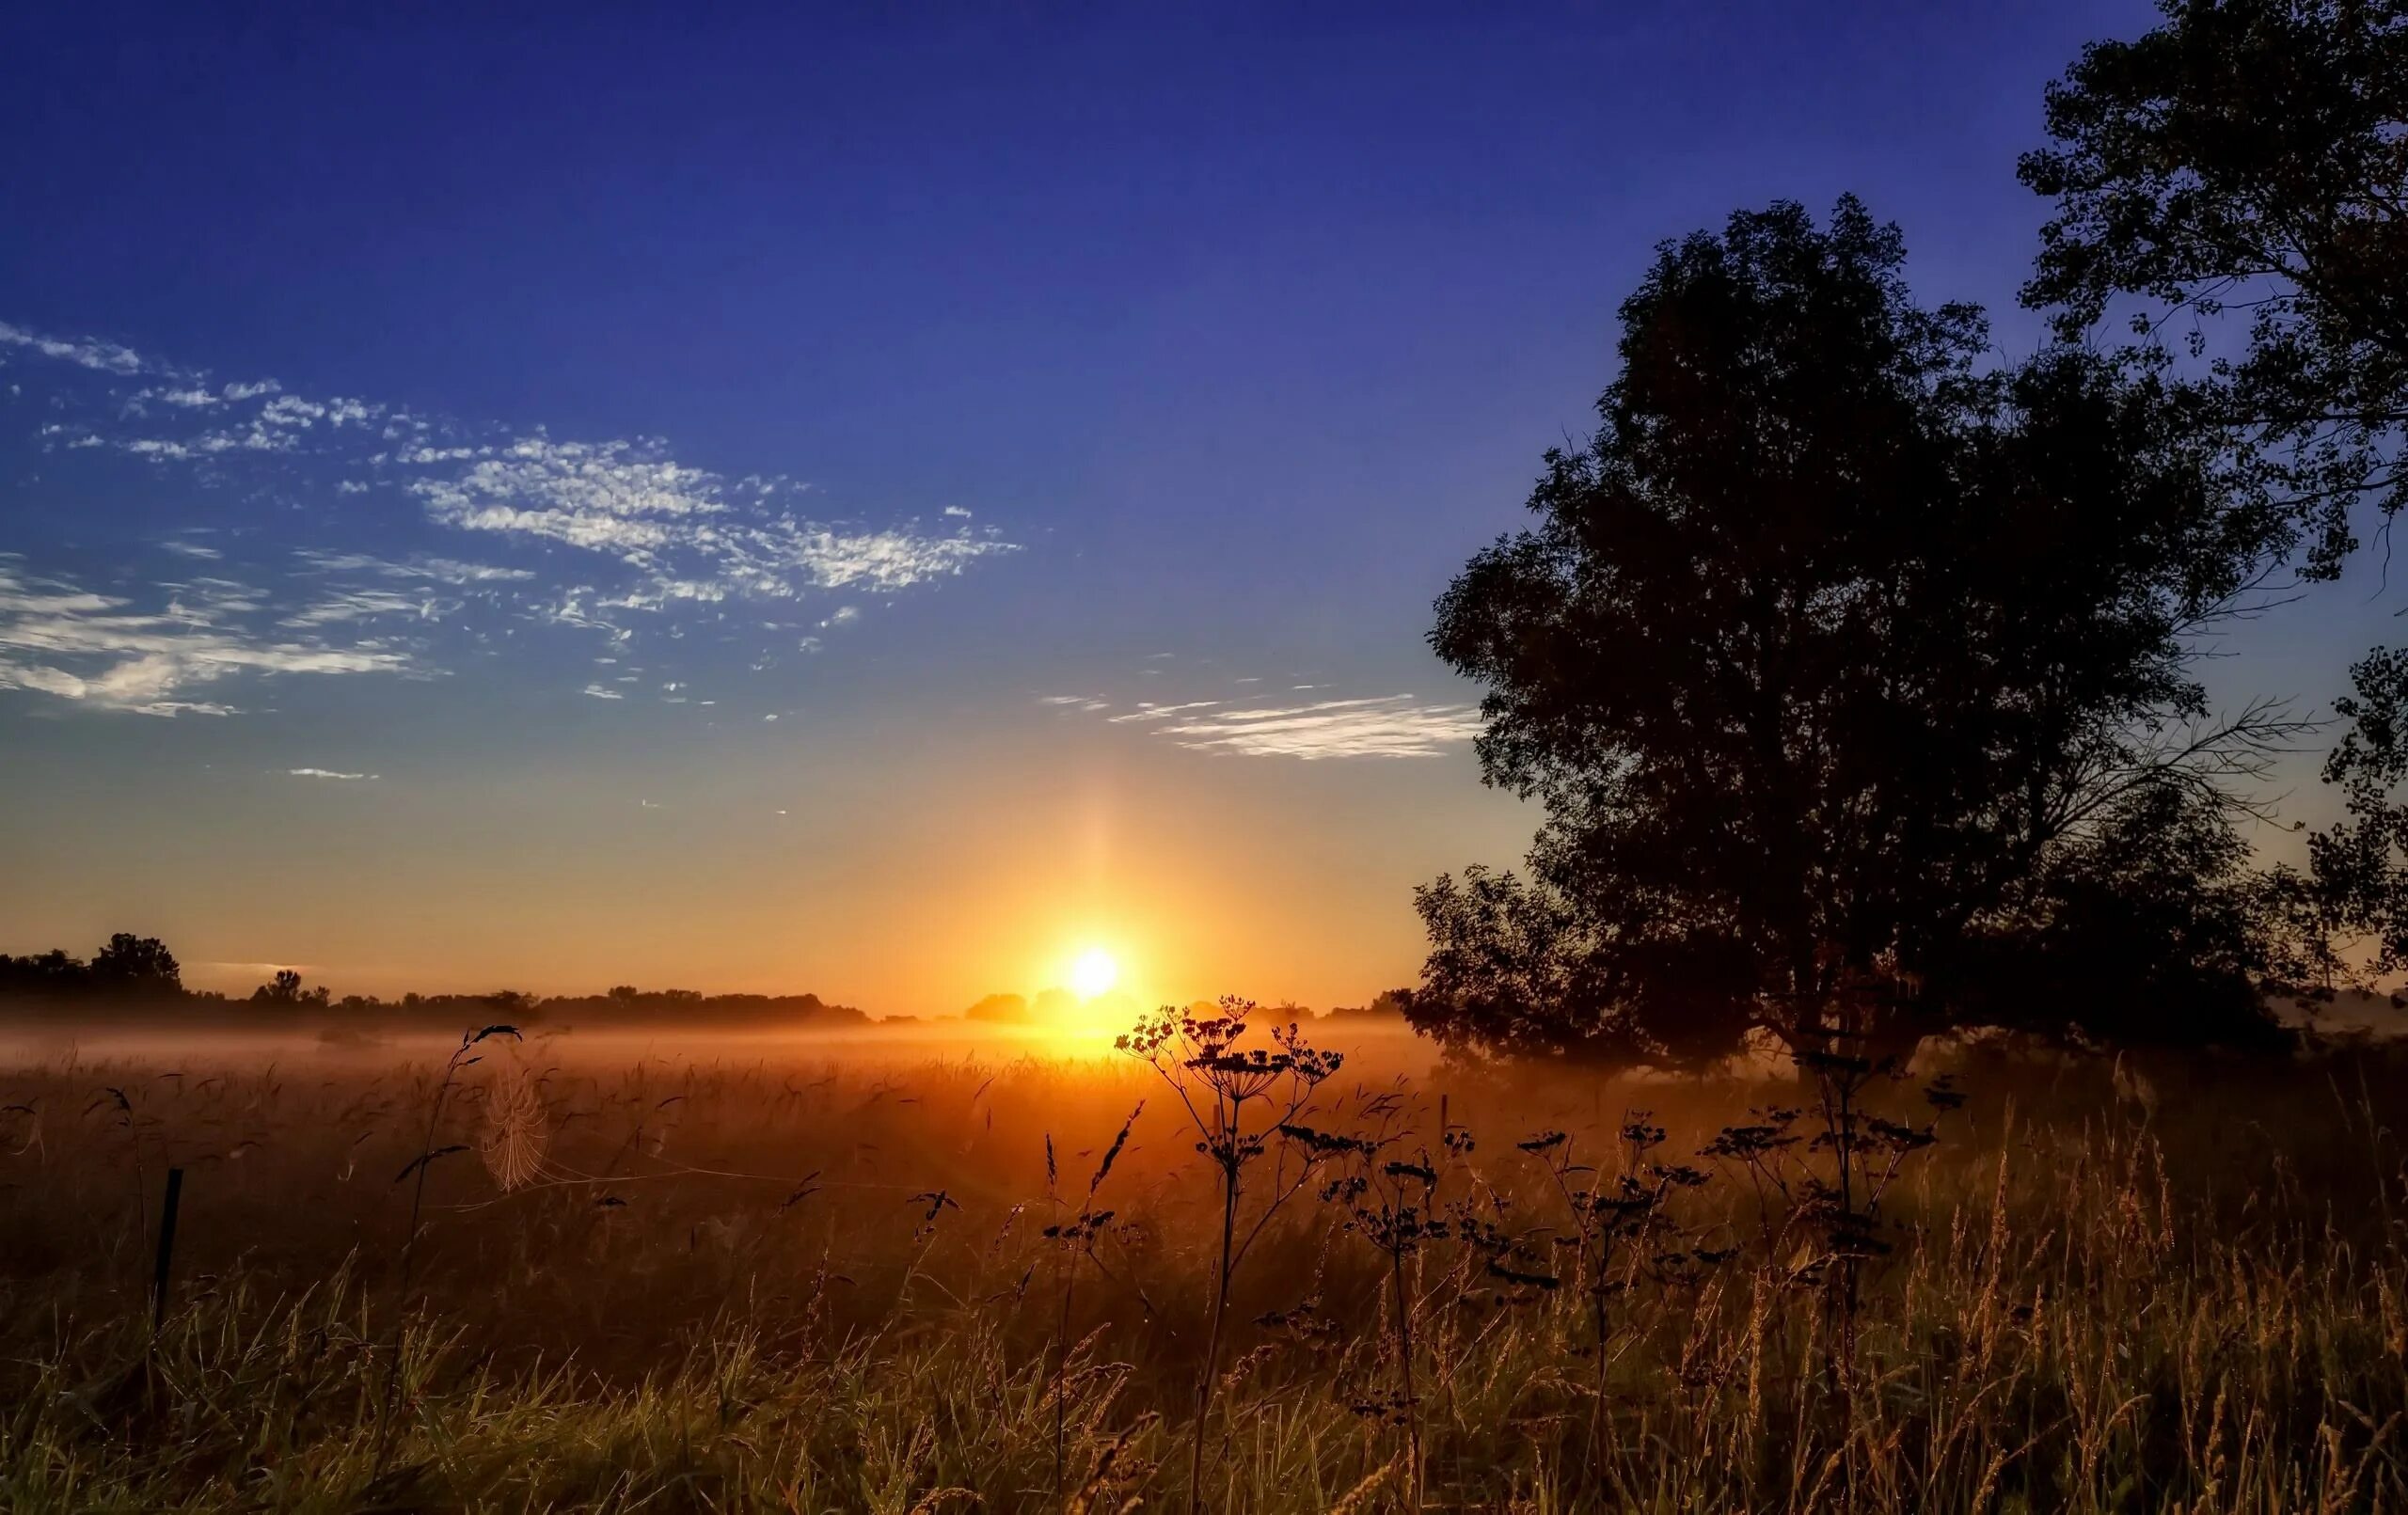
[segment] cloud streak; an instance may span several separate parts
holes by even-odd
[[[92,371],[129,376],[143,371],[145,364],[138,355],[121,345],[95,339],[59,339],[34,333],[5,322],[0,322],[0,348],[17,348]]]
[[[219,384],[98,339],[56,339],[0,323],[0,345],[100,373],[160,381],[113,398],[114,415],[76,425],[54,421],[42,429],[54,448],[110,448],[151,463],[214,468],[307,461],[333,469],[339,496],[395,490],[439,526],[531,545],[556,544],[624,564],[634,581],[618,608],[656,611],[677,602],[751,596],[794,598],[815,590],[901,591],[958,575],[974,563],[1018,548],[958,507],[948,507],[936,527],[912,519],[879,527],[823,520],[799,513],[789,503],[808,489],[784,477],[728,478],[675,459],[659,439],[558,440],[546,432],[468,427],[358,398],[307,398],[271,381]]]
[[[1330,701],[1266,708],[1223,710],[1160,727],[1162,734],[1190,749],[1259,757],[1291,757],[1308,761],[1354,757],[1409,758],[1436,756],[1478,735],[1481,726],[1476,706],[1425,703],[1410,693],[1390,696]]]
[[[894,595],[948,580],[1020,547],[956,505],[934,520],[844,521],[809,507],[813,490],[789,477],[727,477],[680,459],[657,438],[582,442],[536,429],[465,424],[370,399],[300,393],[274,380],[224,381],[99,338],[59,338],[0,322],[0,365],[15,373],[49,373],[35,445],[65,462],[117,455],[153,469],[184,469],[226,501],[268,503],[278,535],[311,527],[345,545],[365,529],[435,535],[458,546],[392,558],[320,543],[297,549],[301,597],[281,607],[283,639],[192,625],[179,645],[134,645],[160,634],[124,599],[79,623],[74,648],[16,648],[0,684],[154,714],[227,709],[177,693],[232,670],[308,670],[376,655],[325,642],[338,628],[444,623],[483,607],[521,622],[602,632],[617,644],[655,628],[674,639],[700,623],[730,621],[743,602],[791,602],[827,595]],[[222,560],[239,537],[195,542],[181,534],[150,547],[198,566]],[[817,608],[823,629],[861,612]]]
[[[1253,757],[1279,757],[1311,761],[1344,758],[1416,758],[1439,756],[1477,736],[1482,727],[1476,705],[1428,702],[1407,692],[1396,695],[1273,703],[1201,700],[1172,702],[1142,702],[1104,718],[1112,724],[1132,725],[1192,750]],[[1104,700],[1076,695],[1039,696],[1039,704],[1098,714],[1112,708]],[[1239,679],[1239,685],[1253,685],[1257,679]]]
[[[252,623],[262,612],[262,601],[246,586],[218,578],[170,587],[165,607],[145,612],[125,597],[90,592],[66,581],[30,576],[12,558],[0,557],[0,687],[31,690],[103,709],[156,716],[233,714],[237,708],[219,700],[194,698],[197,691],[235,675],[351,674],[405,671],[413,663],[405,650],[372,642],[338,643],[314,636],[281,636]]]

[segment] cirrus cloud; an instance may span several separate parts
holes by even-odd
[[[272,531],[301,592],[275,610],[282,639],[217,626],[218,643],[166,648],[80,648],[78,664],[60,649],[8,653],[0,686],[40,689],[103,706],[167,713],[231,708],[176,692],[236,671],[278,671],[401,656],[370,644],[328,641],[339,627],[431,625],[488,612],[475,644],[485,652],[507,648],[511,622],[601,631],[617,644],[657,626],[669,640],[731,616],[737,601],[791,602],[835,594],[891,596],[946,580],[1019,547],[955,505],[937,518],[863,522],[814,509],[811,486],[781,475],[725,476],[678,457],[658,438],[583,440],[556,437],[546,429],[467,424],[369,399],[305,394],[274,379],[225,381],[100,338],[57,338],[0,322],[0,365],[50,381],[31,438],[39,450],[86,468],[113,454],[150,470],[182,470],[208,489],[198,498],[270,514],[241,541],[255,547]],[[131,642],[149,635],[135,588],[76,635]],[[197,563],[221,561],[241,531],[202,544],[180,532],[151,547]],[[401,554],[357,550],[366,532],[381,543],[433,536],[437,550]],[[831,606],[815,610],[824,630],[860,612]],[[319,540],[291,541],[314,527]]]
[[[1477,706],[1457,702],[1432,702],[1409,692],[1393,695],[1296,702],[1255,702],[1205,700],[1165,702],[1141,701],[1104,718],[1114,724],[1133,725],[1192,750],[1253,757],[1287,757],[1308,761],[1368,757],[1389,758],[1439,756],[1479,735],[1481,724]],[[1083,695],[1040,696],[1041,704],[1096,714],[1112,709],[1108,701]]]
[[[192,698],[193,692],[235,675],[345,674],[406,671],[413,664],[405,650],[371,641],[338,643],[314,636],[283,636],[255,625],[263,603],[245,586],[215,578],[169,587],[165,606],[146,612],[126,597],[91,592],[64,580],[31,576],[12,559],[0,556],[0,687],[32,690],[101,708],[156,716],[232,714],[236,707],[218,700]]]

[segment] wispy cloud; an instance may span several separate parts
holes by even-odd
[[[128,598],[93,592],[63,580],[31,576],[11,558],[0,557],[0,687],[33,690],[103,708],[158,716],[232,714],[234,707],[221,701],[193,698],[193,692],[236,674],[345,674],[404,671],[412,665],[404,650],[366,642],[344,645],[313,637],[278,636],[255,626],[262,603],[249,588],[228,580],[203,579],[168,587],[165,606],[141,611]]]
[[[357,588],[341,590],[323,595],[305,608],[282,619],[278,623],[289,628],[304,628],[395,616],[422,621],[436,621],[445,612],[445,603],[430,596],[406,594],[382,588]]]
[[[227,382],[98,338],[57,338],[0,323],[0,363],[28,373],[43,363],[62,366],[37,435],[40,446],[60,453],[112,452],[313,510],[312,519],[339,530],[349,513],[400,508],[424,525],[493,549],[391,559],[320,546],[303,555],[304,571],[394,581],[384,598],[359,592],[323,596],[285,614],[291,630],[386,616],[450,614],[449,603],[408,597],[403,579],[508,597],[521,618],[607,632],[616,640],[657,619],[706,617],[737,599],[790,601],[834,592],[889,595],[954,577],[1017,546],[956,505],[933,521],[853,522],[808,507],[810,486],[782,475],[730,478],[675,456],[660,439],[562,439],[544,430],[464,423],[367,399],[304,394],[270,379]],[[221,548],[177,540],[165,550],[206,561]],[[505,565],[473,560],[491,554],[520,559]],[[836,624],[858,611],[842,607],[827,618]]]
[[[1438,756],[1478,735],[1481,724],[1475,705],[1430,702],[1405,694],[1295,703],[1252,703],[1209,700],[1170,702],[1141,702],[1106,718],[1110,723],[1135,725],[1190,749],[1255,757],[1287,757],[1310,761],[1336,758]],[[1074,695],[1040,696],[1040,704],[1099,713],[1110,708],[1105,701]]]
[[[46,357],[61,360],[93,371],[124,375],[141,372],[145,366],[143,359],[130,348],[97,339],[60,339],[34,333],[0,321],[0,347],[24,348]]]
[[[402,487],[442,525],[529,542],[550,542],[616,560],[635,572],[635,583],[616,608],[654,611],[679,601],[714,601],[740,596],[795,598],[808,592],[856,589],[893,592],[958,575],[979,560],[1017,550],[995,531],[958,524],[936,529],[915,521],[871,529],[808,519],[781,505],[779,481],[730,481],[708,470],[680,464],[657,442],[566,443],[537,434],[464,460],[452,450],[404,451],[390,456]]]
[[[1159,721],[1175,718],[1186,712],[1213,708],[1222,702],[1217,701],[1198,701],[1177,703],[1162,704],[1141,701],[1134,709],[1107,718],[1114,723],[1140,723]]]
[[[1163,734],[1189,748],[1251,756],[1284,756],[1310,760],[1350,757],[1424,757],[1440,755],[1450,747],[1473,739],[1481,728],[1476,706],[1425,703],[1410,693],[1390,696],[1330,701],[1267,708],[1228,709],[1160,728]]]
[[[65,446],[97,442],[160,464],[218,465],[303,452],[350,471],[337,490],[364,493],[384,484],[417,503],[428,519],[444,527],[533,545],[558,544],[616,561],[630,571],[630,587],[614,608],[657,611],[675,603],[749,595],[791,599],[814,591],[858,589],[893,592],[958,575],[979,560],[1018,550],[992,529],[973,528],[964,513],[935,528],[914,520],[877,527],[806,518],[784,502],[801,489],[787,480],[752,478],[736,481],[677,460],[659,440],[561,441],[541,431],[472,442],[431,441],[463,434],[461,427],[356,400],[314,401],[273,391],[238,417],[243,402],[214,402],[203,428],[176,436],[58,427]]]
[[[341,771],[310,766],[302,766],[286,769],[290,776],[320,780],[353,781],[369,781],[380,779],[380,774]]]
[[[530,570],[465,562],[438,557],[394,560],[358,553],[340,553],[318,549],[300,549],[293,555],[311,570],[326,573],[366,574],[390,579],[427,580],[459,588],[532,580],[536,576]]]

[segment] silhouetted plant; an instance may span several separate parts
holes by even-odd
[[[1611,1345],[1616,1329],[1610,1302],[1625,1294],[1651,1256],[1647,1248],[1680,1232],[1667,1207],[1673,1194],[1705,1186],[1708,1176],[1690,1166],[1659,1162],[1651,1156],[1668,1138],[1648,1111],[1626,1112],[1620,1131],[1623,1157],[1620,1171],[1608,1176],[1576,1160],[1573,1140],[1560,1129],[1540,1133],[1515,1145],[1541,1164],[1569,1223],[1570,1234],[1557,1236],[1557,1245],[1574,1253],[1573,1277],[1588,1311],[1593,1368],[1592,1436],[1602,1447]],[[1533,1281],[1551,1290],[1555,1286],[1537,1274]]]
[[[1198,1136],[1196,1148],[1214,1170],[1220,1199],[1219,1245],[1212,1286],[1207,1347],[1198,1383],[1190,1458],[1190,1507],[1202,1508],[1203,1445],[1217,1386],[1233,1273],[1277,1210],[1304,1185],[1311,1171],[1311,1152],[1291,1143],[1281,1146],[1281,1156],[1250,1226],[1241,1236],[1239,1223],[1248,1170],[1267,1153],[1269,1133],[1296,1122],[1321,1083],[1339,1069],[1343,1055],[1312,1049],[1294,1024],[1271,1030],[1272,1049],[1240,1047],[1254,1003],[1236,997],[1224,997],[1217,1015],[1199,1018],[1188,1011],[1166,1005],[1115,1040],[1117,1049],[1149,1065],[1178,1097]],[[1293,1176],[1287,1171],[1290,1151],[1298,1155]]]
[[[1066,1494],[1068,1369],[1073,1295],[1082,1260],[1102,1269],[1095,1249],[1115,1218],[1115,1210],[1097,1207],[1100,1191],[1124,1149],[1145,1105],[1140,1101],[1115,1135],[1089,1180],[1075,1214],[1067,1220],[1060,1218],[1059,1172],[1054,1144],[1049,1132],[1045,1140],[1048,1202],[1056,1218],[1040,1233],[1053,1253],[1059,1308],[1055,1336],[1054,1388],[1054,1477],[1056,1498]]]
[[[134,1206],[139,1247],[137,1256],[149,1250],[147,1176],[143,1155],[140,1123],[131,1098],[122,1087],[107,1086],[87,1109],[87,1117],[94,1111],[110,1110],[115,1123],[126,1133],[131,1154],[135,1183]]]
[[[1417,1302],[1409,1266],[1428,1242],[1449,1239],[1457,1231],[1442,1211],[1440,1165],[1424,1146],[1409,1157],[1388,1155],[1401,1147],[1408,1133],[1396,1129],[1402,1102],[1387,1099],[1368,1105],[1377,1123],[1370,1135],[1334,1135],[1291,1123],[1281,1130],[1321,1160],[1342,1163],[1341,1170],[1323,1186],[1321,1197],[1346,1213],[1345,1229],[1360,1236],[1380,1255],[1390,1296],[1391,1349],[1397,1379],[1388,1395],[1354,1401],[1355,1412],[1401,1427],[1404,1430],[1407,1487],[1413,1506],[1418,1508],[1425,1472],[1415,1359]],[[1441,1147],[1450,1159],[1467,1153],[1473,1144],[1469,1132],[1451,1125],[1442,1133]]]
[[[1754,1196],[1761,1245],[1767,1260],[1777,1255],[1779,1243],[1772,1218],[1777,1198],[1784,1229],[1793,1210],[1793,1182],[1804,1177],[1795,1150],[1805,1139],[1792,1130],[1803,1112],[1797,1107],[1751,1107],[1750,1121],[1724,1127],[1700,1153],[1722,1165],[1735,1164],[1746,1176]]]
[[[401,1377],[416,1245],[422,1224],[423,1200],[428,1175],[436,1160],[469,1149],[466,1144],[436,1144],[444,1107],[460,1073],[483,1059],[472,1049],[488,1039],[499,1036],[523,1040],[515,1026],[493,1024],[463,1032],[459,1044],[446,1061],[429,1104],[427,1124],[420,1150],[393,1179],[396,1184],[415,1178],[408,1224],[399,1257],[399,1285],[395,1324],[382,1403],[376,1461],[380,1469],[390,1444],[394,1395]]]
[[[1921,1127],[1891,1119],[1866,1108],[1866,1094],[1878,1083],[1902,1081],[1909,1076],[1904,1061],[1894,1056],[1872,1058],[1843,1050],[1847,1039],[1832,1033],[1819,1049],[1800,1049],[1795,1060],[1815,1092],[1813,1110],[1820,1126],[1805,1145],[1807,1153],[1829,1165],[1819,1172],[1810,1167],[1796,1191],[1798,1218],[1815,1232],[1819,1250],[1794,1272],[1798,1283],[1826,1286],[1834,1318],[1832,1362],[1837,1386],[1844,1395],[1855,1392],[1862,1275],[1867,1265],[1893,1250],[1879,1235],[1881,1202],[1908,1159],[1937,1142],[1937,1115],[1961,1107],[1965,1099],[1945,1073],[1927,1085],[1924,1096],[1935,1117]]]

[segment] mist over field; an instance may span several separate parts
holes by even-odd
[[[1194,1375],[1212,1335],[1221,1197],[1197,1126],[1154,1066],[1121,1049],[1073,1056],[943,1027],[678,1039],[660,1030],[486,1034],[329,1047],[305,1034],[232,1033],[0,1057],[0,1275],[14,1304],[0,1334],[14,1419],[0,1474],[17,1508],[68,1501],[45,1445],[90,1459],[77,1488],[144,1505],[265,1464],[286,1504],[371,1497],[381,1505],[617,1505],[635,1497],[875,1509],[920,1504],[928,1489],[982,1488],[1030,1501],[1177,1498],[1185,1485]],[[2392,1323],[2408,1318],[2408,1239],[2394,1214],[2399,1054],[2371,1049],[2289,1069],[1956,1052],[1868,1099],[1934,1143],[1887,1159],[1880,1212],[1898,1256],[1863,1262],[1852,1371],[1889,1388],[1831,1406],[1817,1365],[1833,1349],[1793,1187],[1809,1181],[1791,1072],[1703,1081],[1434,1066],[1424,1043],[1371,1031],[1291,1107],[1268,1156],[1246,1160],[1242,1216],[1276,1213],[1231,1273],[1211,1498],[1236,1507],[1325,1507],[1401,1490],[1408,1435],[1431,1488],[1477,1505],[1600,1477],[1721,1507],[1751,1505],[1851,1455],[1900,1508],[2008,1482],[2101,1508],[2130,1480],[2218,1477],[2238,1504],[2270,1509],[2381,1477],[2386,1444],[2357,1417],[2408,1410]],[[2268,1455],[2212,1473],[2217,1426],[2247,1396]],[[175,1437],[172,1460],[110,1448],[114,1424]],[[2164,1442],[2099,1415],[2119,1403],[2162,1406]],[[161,1174],[180,1172],[173,1246],[161,1239]],[[1595,1190],[1623,1207],[1599,1223],[1574,1201]],[[1399,1397],[1407,1338],[1420,1392]]]
[[[943,1060],[1006,1062],[1027,1056],[1097,1063],[1110,1054],[1109,1038],[1033,1026],[970,1022],[956,1017],[817,1026],[699,1027],[677,1019],[527,1028],[530,1041],[583,1063],[616,1064],[647,1057],[679,1061],[827,1061],[856,1069]],[[214,1069],[273,1061],[368,1070],[440,1057],[456,1046],[459,1034],[419,1021],[361,1025],[341,1019],[234,1017],[214,1025],[194,1026],[189,1018],[135,1015],[64,1023],[53,1018],[0,1015],[0,1065],[136,1060],[150,1065],[186,1062]],[[1397,1019],[1354,1021],[1328,1038],[1332,1046],[1406,1072],[1427,1069],[1441,1054]]]

